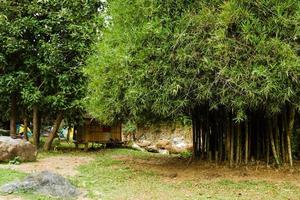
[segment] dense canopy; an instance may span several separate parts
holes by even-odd
[[[299,107],[299,78],[300,72],[299,49],[299,33],[300,10],[298,1],[182,1],[137,1],[111,1],[107,15],[110,17],[110,24],[104,32],[103,40],[95,47],[99,51],[91,60],[86,72],[91,76],[90,109],[95,115],[108,122],[120,115],[139,117],[149,112],[164,116],[175,115],[179,113],[189,113],[195,106],[207,104],[212,110],[222,106],[234,111],[238,120],[246,119],[245,112],[249,110],[264,110],[269,113],[278,113],[285,107],[286,103]]]
[[[104,8],[104,3],[98,0],[81,1],[77,0],[64,1],[56,0],[47,1],[33,0],[23,0],[21,1],[3,0],[0,5],[0,110],[5,121],[9,115],[11,124],[10,128],[12,137],[16,134],[16,123],[28,118],[31,119],[31,112],[33,125],[34,143],[38,145],[41,120],[42,117],[49,122],[56,118],[60,124],[63,117],[68,121],[73,121],[83,109],[80,101],[85,95],[86,80],[82,72],[86,57],[91,51],[90,47],[93,42],[96,41],[102,26],[103,21],[101,16]],[[57,130],[54,129],[54,136]]]
[[[287,151],[283,148],[282,152],[292,164],[290,138],[294,122],[295,110],[300,105],[299,94],[300,59],[299,55],[300,35],[300,2],[296,0],[280,1],[274,0],[252,1],[240,1],[234,0],[222,1],[150,0],[110,0],[107,12],[107,26],[102,39],[95,47],[97,53],[90,58],[86,73],[90,77],[89,94],[87,98],[88,110],[95,116],[107,123],[130,119],[140,122],[150,118],[175,118],[180,115],[189,115],[193,119],[194,133],[194,148],[196,156],[211,157],[211,153],[222,159],[232,159],[236,155],[236,163],[240,163],[244,152],[246,161],[254,152],[259,160],[261,152],[269,159],[270,145],[275,159],[279,163],[278,157],[281,146],[287,145]],[[281,144],[274,144],[274,136],[276,141],[281,134],[287,137]],[[259,143],[256,151],[249,140]],[[249,131],[254,132],[249,139]],[[238,146],[234,153],[233,146]],[[241,143],[246,144],[242,149]]]

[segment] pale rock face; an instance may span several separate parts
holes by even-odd
[[[37,156],[37,151],[36,147],[29,142],[25,140],[19,139],[13,139],[7,136],[0,136],[0,161],[2,161],[6,162],[15,158],[15,157],[19,157],[21,161],[35,161]]]

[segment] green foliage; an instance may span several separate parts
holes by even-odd
[[[130,1],[110,0],[107,14],[111,19],[110,24],[104,32],[102,40],[95,46],[96,54],[91,57],[85,72],[90,77],[87,105],[88,110],[95,116],[108,123],[117,120],[131,118],[137,121],[155,116],[163,118],[173,117],[179,114],[189,114],[194,107],[207,104],[212,111],[223,107],[235,113],[236,121],[245,120],[248,111],[264,110],[268,113],[278,113],[288,103],[299,107],[299,78],[300,74],[299,41],[300,2],[295,0],[283,1],[238,1],[234,0],[226,1],[160,1],[138,0]]]
[[[80,100],[84,97],[85,93],[86,79],[83,74],[81,69],[84,64],[86,57],[91,52],[90,45],[98,38],[103,21],[101,16],[104,8],[104,2],[97,0],[81,1],[77,0],[63,1],[56,0],[52,1],[27,0],[19,1],[6,0],[1,2],[0,27],[0,104],[8,105],[10,96],[13,95],[17,97],[19,106],[28,113],[33,105],[38,105],[43,110],[49,119],[59,111],[65,111],[67,119],[77,115],[82,108]],[[7,111],[7,106],[2,109]]]
[[[2,169],[0,169],[1,176],[0,177],[0,185],[2,185],[12,181],[15,181],[17,179],[21,179],[25,177],[27,175],[24,173],[18,172],[14,170]]]
[[[180,153],[180,157],[184,158],[187,159],[185,158],[190,158],[192,156],[192,152],[186,151]]]
[[[126,124],[125,122],[123,129],[124,133],[135,133],[137,130],[137,125],[134,123],[130,121],[129,120]]]

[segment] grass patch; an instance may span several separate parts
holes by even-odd
[[[19,180],[25,177],[27,175],[24,173],[15,171],[15,170],[4,169],[0,169],[0,185],[7,184],[5,183],[11,182],[17,180]]]
[[[300,199],[300,187],[288,182],[272,182],[253,179],[240,181],[229,178],[214,178],[210,179],[209,176],[205,178],[193,177],[171,177],[165,176],[166,171],[164,164],[154,163],[157,161],[170,159],[170,156],[158,154],[154,154],[126,149],[102,149],[96,152],[70,151],[60,150],[48,153],[44,152],[40,153],[39,157],[45,157],[62,155],[67,156],[84,156],[96,158],[95,160],[78,168],[80,174],[70,178],[71,182],[78,187],[86,191],[88,198],[92,199],[115,200],[139,199],[148,200],[152,199],[181,200],[189,199],[194,200],[218,199],[222,200],[241,199],[271,199],[275,200],[288,199],[295,200]],[[9,170],[1,170],[0,185],[19,178],[23,178],[27,174]],[[46,197],[20,191],[17,195],[29,200],[37,199],[42,200],[54,200],[55,198]],[[188,169],[183,173],[190,173]],[[212,172],[215,169],[211,168]],[[217,172],[222,174],[222,171]]]
[[[121,160],[115,159],[116,155],[121,156],[128,156],[145,160],[163,156],[156,154],[151,154],[144,152],[135,151],[127,149],[116,149],[112,150],[104,150],[96,155],[96,160],[87,165],[79,167],[81,175],[72,179],[72,182],[79,187],[84,188],[88,191],[89,198],[94,199],[120,200],[124,199],[170,199],[174,200],[189,199],[223,199],[221,200],[242,199],[300,199],[300,188],[289,183],[272,183],[254,180],[248,181],[235,181],[223,179],[211,180],[178,180],[174,179],[170,181],[166,181],[164,177],[160,174],[151,170],[151,168],[137,168],[131,167]]]

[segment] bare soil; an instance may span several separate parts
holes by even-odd
[[[4,196],[0,196],[0,200],[23,200],[23,198],[12,195],[8,195]]]
[[[221,164],[217,165],[214,163],[210,163],[205,161],[201,161],[193,162],[189,165],[189,160],[176,157],[166,158],[168,157],[157,157],[145,159],[136,158],[129,156],[119,155],[121,156],[114,156],[113,158],[124,162],[124,164],[130,165],[130,167],[136,170],[151,170],[164,177],[165,177],[165,181],[179,182],[177,181],[193,180],[197,181],[199,180],[226,179],[234,181],[259,180],[271,182],[275,183],[290,182],[300,187],[300,162],[295,162],[294,167],[283,166],[279,168],[271,165],[268,166],[264,163],[251,163],[247,166],[242,166],[230,168],[227,164]]]
[[[11,169],[27,173],[32,173],[44,171],[50,171],[61,175],[66,177],[67,176],[74,176],[78,174],[79,173],[76,169],[78,166],[86,164],[94,160],[94,158],[90,156],[82,157],[84,156],[65,156],[61,155],[63,156],[53,156],[40,159],[39,159],[35,162],[22,163],[21,165],[0,165],[1,168],[4,168]]]
[[[227,163],[222,164],[218,164],[201,161],[193,162],[189,164],[189,160],[174,156],[159,156],[157,153],[150,156],[141,156],[141,157],[132,155],[114,154],[111,158],[122,162],[122,166],[127,166],[134,171],[140,172],[144,171],[148,172],[151,171],[160,176],[161,180],[166,183],[170,183],[176,185],[182,182],[191,181],[191,183],[196,184],[206,181],[230,180],[235,182],[257,180],[275,183],[280,183],[289,182],[300,188],[300,162],[296,160],[294,169],[287,166],[285,166],[278,168],[272,165],[268,166],[264,163],[257,163],[253,162],[246,166],[242,166],[230,168]],[[96,156],[102,156],[97,154],[93,155],[90,154],[85,156],[64,155],[52,156],[41,158],[36,162],[30,163],[23,163],[20,165],[0,165],[1,168],[5,167],[11,169],[28,173],[37,172],[46,170],[54,172],[64,176],[75,176],[79,173],[76,169],[78,166],[87,164],[95,159]],[[0,200],[21,200],[24,198],[11,195],[0,196]],[[78,199],[88,199],[85,194]],[[133,199],[144,199],[137,196]],[[113,163],[110,167],[114,167]],[[116,164],[116,169],[119,169]],[[266,199],[264,196],[262,199]]]

